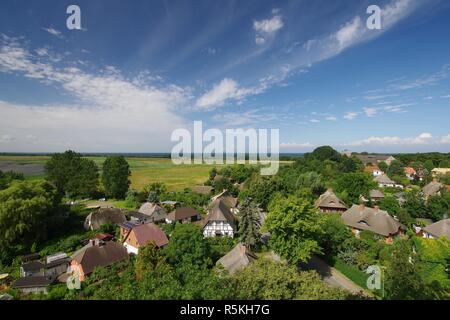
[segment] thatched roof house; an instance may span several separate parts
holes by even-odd
[[[336,196],[336,194],[330,189],[329,189],[324,193],[316,200],[315,205],[322,212],[343,212],[348,209],[347,208],[346,204]]]
[[[445,186],[443,184],[439,182],[435,179],[433,179],[433,181],[423,187],[422,191],[425,198],[427,198],[431,196],[438,195],[440,194],[440,190]]]
[[[243,269],[249,265],[253,260],[257,259],[256,255],[249,250],[246,246],[239,242],[233,249],[224,256],[217,261],[217,265],[222,265],[230,274],[234,274],[234,273]]]
[[[167,213],[165,209],[158,204],[149,202],[145,202],[139,209],[138,212],[147,216],[151,219],[148,219],[153,222],[160,222],[165,220],[167,216]]]
[[[233,237],[236,230],[236,220],[233,214],[223,200],[218,198],[213,201],[211,206],[208,211],[208,215],[204,222],[203,229],[203,233],[205,237],[224,236],[228,236]]]
[[[106,209],[100,209],[91,213],[86,217],[85,221],[84,226],[86,230],[94,230],[99,229],[102,225],[111,224],[119,224],[126,221],[126,217],[123,211],[119,209],[115,208],[108,208]]]
[[[445,237],[450,240],[450,219],[444,219],[439,221],[432,224],[428,225],[422,229],[424,231],[426,239],[427,238],[436,238]]]
[[[387,211],[381,210],[378,207],[370,208],[363,205],[354,205],[349,209],[343,213],[341,217],[343,222],[358,236],[360,231],[367,230],[392,240],[392,237],[402,233],[406,228],[405,226],[391,216]]]

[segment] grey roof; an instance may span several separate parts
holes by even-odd
[[[352,207],[343,213],[341,217],[344,223],[348,226],[358,229],[363,230],[367,230],[387,237],[387,236],[396,234],[401,229],[405,230],[406,227],[389,215],[387,211],[381,210],[377,208],[370,208],[363,205],[353,205]]]
[[[17,279],[13,284],[13,287],[18,288],[24,288],[41,287],[45,287],[49,285],[54,282],[55,278],[54,277],[46,276],[33,276],[29,277],[25,277]]]
[[[238,243],[233,249],[224,256],[218,260],[217,264],[221,264],[226,270],[228,270],[230,274],[232,274],[243,269],[256,259],[257,259],[256,255],[247,249],[242,243]]]
[[[443,189],[443,184],[437,181],[434,180],[428,184],[425,186],[424,186],[422,190],[424,195],[427,196],[431,196],[435,195],[439,192],[442,187]]]
[[[120,209],[114,208],[109,208],[105,209],[100,209],[89,214],[85,221],[85,228],[89,230],[89,228],[93,230],[98,229],[103,225],[108,224],[118,224],[126,221],[125,214]]]
[[[386,174],[382,174],[382,175],[375,177],[374,180],[375,182],[385,184],[395,184],[395,182],[389,178]]]
[[[217,199],[213,201],[211,206],[208,212],[208,216],[205,220],[204,226],[206,226],[209,222],[213,221],[220,222],[220,221],[227,222],[235,229],[235,218],[228,207],[223,201],[222,199]]]
[[[31,261],[22,264],[22,267],[25,272],[33,272],[40,271],[43,267],[44,269],[44,264],[39,261]]]
[[[376,164],[380,162],[386,161],[392,155],[378,154],[373,154],[369,155],[356,155],[357,159],[358,158],[365,164],[371,163],[372,164]]]
[[[200,194],[209,195],[213,191],[213,187],[211,186],[195,186],[191,188],[193,192],[200,193]]]
[[[370,190],[369,192],[370,198],[384,198],[384,193],[379,190],[375,189],[374,190]]]
[[[330,189],[329,189],[318,198],[315,203],[316,207],[338,208],[343,209],[347,209],[347,207],[343,201],[338,198],[334,192]]]
[[[445,219],[429,225],[423,228],[424,231],[434,236],[439,238],[439,237],[443,236],[450,240],[450,219]]]
[[[167,215],[167,214],[166,210],[159,205],[155,203],[153,203],[147,202],[142,205],[139,210],[139,213],[146,215],[150,217],[153,217],[155,221],[157,221],[164,220]]]

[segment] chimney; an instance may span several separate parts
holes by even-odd
[[[364,211],[365,209],[365,204],[363,203],[362,202],[359,206],[360,211]]]
[[[246,251],[246,247],[243,243],[240,247],[240,253],[243,255],[245,255]]]

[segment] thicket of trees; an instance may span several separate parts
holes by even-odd
[[[94,161],[89,159],[84,158],[79,154],[70,150],[60,154],[54,154],[46,164],[45,167],[46,177],[57,189],[60,194],[73,198],[80,198],[91,197],[97,193],[99,184],[99,171],[98,167]]]

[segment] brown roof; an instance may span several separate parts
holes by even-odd
[[[195,209],[186,207],[179,207],[181,208],[177,208],[173,211],[167,216],[167,219],[173,221],[178,221],[193,217],[195,217],[200,215]]]
[[[366,207],[362,205],[353,205],[352,207],[343,213],[341,217],[344,223],[348,226],[358,229],[363,230],[367,230],[384,236],[395,235],[401,229],[405,230],[406,228],[398,221],[388,214],[388,212],[380,209]]]
[[[211,198],[211,201],[215,201],[217,199],[221,199],[224,203],[224,204],[230,208],[232,208],[236,207],[238,203],[238,199],[237,198],[232,196],[232,194],[227,190],[222,190],[224,191],[217,195]]]
[[[379,167],[375,165],[368,165],[364,167],[364,172],[368,173],[372,173],[371,174],[375,171],[380,171]]]
[[[152,223],[144,223],[146,224],[141,224],[133,227],[131,232],[134,233],[136,239],[139,247],[145,246],[147,244],[153,241],[157,247],[162,247],[168,244],[168,239],[164,231],[159,228],[156,224]]]
[[[378,183],[389,184],[395,184],[395,182],[389,178],[386,174],[383,174],[374,178],[374,181]]]
[[[205,220],[204,226],[205,226],[211,221],[221,221],[228,222],[233,228],[234,230],[235,226],[235,218],[228,207],[221,199],[217,199],[213,201],[208,213],[207,217]]]
[[[101,209],[93,212],[88,215],[85,222],[85,227],[86,229],[90,228],[94,230],[99,229],[102,225],[109,224],[119,224],[127,220],[122,210],[115,208],[108,208],[106,209]]]
[[[104,243],[97,240],[94,244],[91,242],[76,252],[72,255],[72,259],[74,260],[83,267],[83,272],[87,274],[91,273],[95,267],[105,267],[117,262],[128,259],[128,254],[126,249],[121,244],[111,241]]]
[[[450,240],[450,219],[445,219],[429,225],[423,228],[424,231],[434,236],[439,238],[439,237],[443,236]]]
[[[243,269],[256,259],[257,259],[256,255],[250,251],[242,244],[238,243],[233,249],[224,256],[218,260],[217,264],[220,264],[232,274]]]
[[[194,192],[202,194],[207,195],[211,194],[213,187],[211,186],[195,186],[191,188],[193,192]]]
[[[381,190],[373,189],[375,190],[370,190],[369,193],[370,198],[383,198],[385,197],[383,192],[379,191]]]
[[[424,195],[427,196],[431,196],[435,195],[439,192],[442,187],[443,189],[443,184],[434,180],[428,184],[425,186],[424,186],[422,190]]]
[[[343,201],[339,199],[333,191],[333,190],[329,189],[318,198],[315,203],[316,207],[323,207],[332,208],[347,209],[347,207]]]
[[[416,174],[416,170],[414,168],[410,167],[406,167],[404,168],[405,174],[411,175]]]
[[[391,157],[391,155],[375,154],[371,154],[369,155],[356,155],[357,159],[358,158],[365,164],[371,163],[372,164],[377,164],[377,163],[385,161]]]

